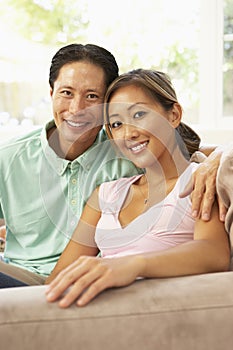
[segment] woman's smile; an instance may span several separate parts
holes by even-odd
[[[127,147],[132,153],[137,154],[135,153],[139,153],[144,150],[145,150],[149,142],[150,141],[146,141],[142,143],[138,142],[133,145],[131,145]]]

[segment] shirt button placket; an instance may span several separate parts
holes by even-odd
[[[77,202],[77,179],[74,177],[72,177],[71,180],[71,200],[72,210],[76,212]]]
[[[71,181],[74,186],[75,184],[76,186],[77,182],[76,178],[72,178],[72,179]]]
[[[70,208],[68,222],[68,231],[71,236],[76,226],[76,217],[78,210],[77,205],[78,207],[78,202],[77,193],[78,195],[77,186],[77,174],[75,171],[75,174],[71,174],[69,181],[69,194]]]

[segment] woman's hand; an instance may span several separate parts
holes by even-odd
[[[143,268],[143,258],[135,255],[136,256],[130,256],[119,258],[112,258],[114,259],[91,257],[83,256],[59,273],[59,274],[49,286],[46,292],[47,301],[52,302],[61,297],[61,299],[58,304],[62,308],[68,307],[77,299],[76,305],[83,306],[89,302],[97,295],[104,290],[113,287],[125,286],[131,284],[139,275]],[[66,291],[65,295],[62,294]]]
[[[216,190],[216,179],[221,157],[223,152],[223,148],[219,147],[207,158],[200,165],[197,170],[193,173],[192,177],[189,182],[184,191],[180,193],[180,197],[182,198],[190,194],[192,199],[192,214],[194,218],[201,217],[204,221],[208,221],[211,216],[211,211],[215,200]],[[219,219],[223,222],[225,219],[226,213],[226,209],[221,199],[218,197],[219,211]]]

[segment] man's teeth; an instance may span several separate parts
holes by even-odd
[[[86,124],[84,123],[76,122],[68,120],[66,120],[67,124],[74,127],[80,127]]]
[[[132,151],[137,151],[143,148],[147,145],[147,142],[145,142],[143,143],[138,145],[130,148]]]

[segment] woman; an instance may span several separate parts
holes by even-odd
[[[207,222],[191,217],[191,201],[189,197],[181,199],[179,193],[199,165],[188,162],[189,154],[196,149],[185,136],[187,131],[181,122],[182,110],[170,81],[166,75],[156,71],[139,69],[122,75],[116,79],[108,89],[105,99],[105,119],[107,132],[121,154],[128,158],[144,170],[144,174],[129,178],[125,178],[103,184],[93,193],[84,210],[80,221],[70,241],[47,282],[51,282],[46,293],[48,302],[57,300],[67,288],[71,287],[59,302],[59,307],[67,307],[77,299],[77,305],[81,306],[86,304],[106,288],[128,285],[138,278],[168,277],[222,271],[229,269],[229,243],[223,224],[218,217],[217,203],[215,203],[212,218]],[[96,257],[97,252],[101,252],[101,257]]]

